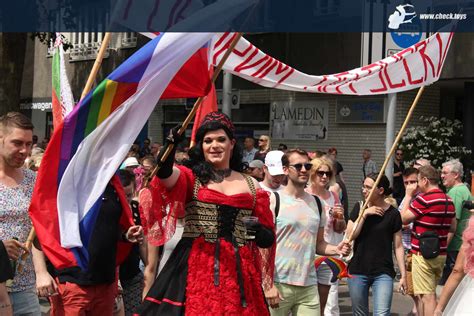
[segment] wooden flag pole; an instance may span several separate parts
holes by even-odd
[[[110,41],[111,36],[111,32],[107,32],[104,37],[102,41],[101,46],[98,53],[93,66],[83,91],[80,99],[82,100],[90,91],[95,80],[98,72],[102,63],[103,58]]]
[[[368,203],[376,189],[382,176],[383,175],[388,164],[395,151],[402,136],[410,120],[416,106],[423,92],[425,87],[420,87],[416,96],[408,112],[404,122],[391,148],[389,153],[385,159],[381,169],[373,186],[367,198],[362,206],[358,216],[353,226],[353,229],[345,239],[349,242],[353,241],[353,235],[356,230],[365,211],[367,207]]]
[[[31,251],[31,248],[36,235],[34,227],[33,226],[31,230],[30,230],[29,234],[25,243],[25,247]],[[29,252],[24,252],[20,257],[20,258],[18,261],[17,268],[17,272],[20,273],[23,271],[23,268],[26,260],[29,254]]]
[[[99,69],[102,63],[103,57],[110,41],[111,34],[107,31],[103,39],[97,56],[92,69],[85,86],[80,99],[82,100],[90,91],[95,80]],[[36,232],[33,226],[30,231],[27,239],[24,245],[29,249],[31,249],[33,242],[36,237]],[[17,266],[17,271],[20,272],[22,271],[25,263],[25,261],[29,254],[28,252],[24,252],[21,256]]]
[[[213,84],[221,71],[224,64],[227,59],[240,39],[243,33],[237,33],[217,66],[211,79],[211,84]],[[191,111],[187,116],[178,132],[180,136],[183,134],[196,113],[199,107],[202,103],[205,97],[199,97],[196,101]],[[174,147],[174,144],[169,144],[166,149],[162,157],[157,157],[161,163],[155,167],[151,174],[145,179],[144,183],[144,187],[147,187],[150,181],[157,173],[161,167],[161,165],[168,157]]]

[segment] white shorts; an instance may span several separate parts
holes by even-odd
[[[319,267],[318,267],[316,271],[317,277],[317,281],[319,284],[326,285],[330,285],[335,284],[330,281],[333,276],[333,273],[328,265],[324,262],[323,261]]]

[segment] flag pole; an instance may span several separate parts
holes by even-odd
[[[408,112],[404,122],[401,127],[396,138],[393,143],[388,155],[387,155],[379,173],[372,188],[369,193],[368,197],[364,202],[360,210],[358,217],[354,223],[352,230],[349,234],[346,234],[345,240],[349,242],[353,241],[353,236],[367,207],[368,202],[372,197],[388,164],[396,149],[400,140],[403,135],[406,128],[410,120],[416,106],[423,92],[425,87],[420,87],[414,100]]]
[[[211,79],[211,85],[215,82],[218,76],[222,69],[225,62],[242,36],[242,33],[237,33],[223,56],[215,70]],[[169,144],[166,149],[164,153],[161,157],[156,157],[160,162],[153,170],[151,174],[145,179],[144,183],[144,187],[147,187],[150,181],[157,173],[161,167],[161,165],[168,157],[174,147],[174,144]],[[204,100],[205,96],[197,99],[191,111],[187,116],[178,132],[179,135],[183,135],[187,127],[195,115],[199,107]]]
[[[106,32],[101,44],[101,46],[98,53],[91,71],[83,91],[80,100],[81,100],[89,93],[96,78],[98,72],[102,63],[105,53],[110,41],[111,36],[111,32]]]
[[[101,46],[98,53],[92,69],[85,86],[80,99],[81,100],[89,93],[96,78],[99,69],[102,63],[103,57],[110,41],[111,33],[107,32],[104,37],[102,41]],[[33,242],[36,237],[35,227],[32,227],[30,231],[27,239],[25,243],[25,248],[31,249]],[[25,261],[29,254],[30,253],[26,252],[22,254],[17,266],[18,272],[22,272]]]

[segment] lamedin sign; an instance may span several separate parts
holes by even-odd
[[[327,101],[280,101],[272,103],[270,115],[272,138],[278,139],[299,140],[326,140],[328,129],[328,111],[329,105]]]

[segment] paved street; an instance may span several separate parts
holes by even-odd
[[[397,316],[406,315],[410,312],[412,305],[412,301],[410,297],[404,296],[397,292],[394,292],[393,300],[392,305],[392,315]],[[340,316],[347,316],[352,315],[351,308],[351,303],[350,299],[347,285],[341,285],[339,294]],[[47,302],[43,302],[42,307],[42,311],[44,316],[49,315],[49,307]]]

